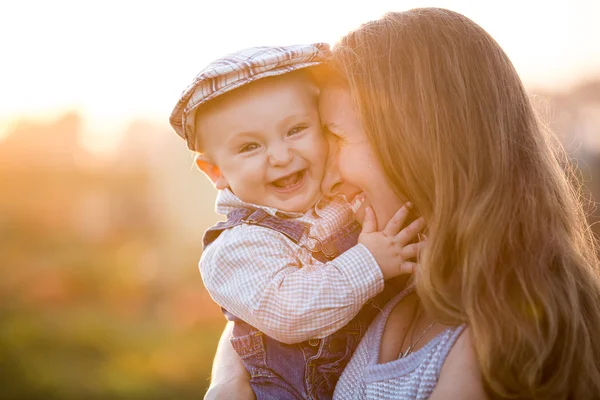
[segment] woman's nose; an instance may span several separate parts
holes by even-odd
[[[331,171],[327,170],[326,171],[324,178],[322,182],[321,187],[323,194],[327,196],[334,196],[339,193],[340,187],[342,186],[342,182],[341,178],[339,174],[335,174]]]
[[[329,146],[329,153],[326,164],[325,173],[321,185],[321,189],[324,195],[331,196],[338,194],[343,182],[342,178],[339,172],[338,165],[337,148],[333,146]]]

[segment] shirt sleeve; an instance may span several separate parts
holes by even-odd
[[[230,312],[278,341],[289,344],[327,336],[343,327],[356,315],[364,303],[382,290],[384,285],[382,273],[373,256],[365,246],[358,244],[330,262],[322,263],[315,260],[313,264],[302,266],[296,254],[301,250],[280,234],[272,230],[250,225],[241,225],[226,231],[212,244],[205,249],[199,264],[204,284],[215,301]]]

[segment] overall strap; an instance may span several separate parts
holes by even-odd
[[[257,209],[245,219],[244,222],[251,225],[257,225],[263,227],[272,229],[284,235],[297,244],[299,243],[303,235],[309,231],[309,227],[307,224],[291,219],[286,219],[272,215],[261,209]]]
[[[253,209],[239,208],[228,213],[226,221],[221,221],[206,231],[203,237],[203,247],[205,248],[217,239],[218,237],[224,230],[229,229],[238,225],[241,224],[244,219],[253,212]]]
[[[227,216],[227,220],[218,223],[206,231],[203,238],[203,246],[205,248],[217,239],[224,230],[232,228],[243,223],[250,225],[256,225],[274,230],[281,233],[297,244],[298,244],[304,233],[308,232],[308,226],[304,223],[271,215],[262,209],[248,208],[239,208],[230,212]]]
[[[339,229],[335,233],[324,240],[320,241],[311,255],[318,260],[325,263],[335,258],[357,244],[362,227],[358,221],[354,220],[353,221]]]

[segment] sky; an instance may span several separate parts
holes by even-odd
[[[88,143],[97,149],[110,148],[117,138],[115,134],[133,120],[143,118],[167,125],[168,117],[180,94],[197,73],[213,59],[245,47],[259,45],[280,45],[322,41],[332,43],[363,22],[380,17],[384,12],[431,6],[448,8],[462,13],[482,26],[497,40],[511,58],[527,86],[561,90],[594,76],[600,77],[600,0],[515,0],[493,1],[440,0],[369,0],[360,2],[324,0],[278,1],[198,0],[194,1],[82,0],[20,0],[0,2],[0,138],[20,118],[51,119],[59,113],[75,110],[83,115]]]

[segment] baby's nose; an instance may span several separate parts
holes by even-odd
[[[288,164],[293,160],[293,156],[289,148],[285,145],[281,145],[279,146],[275,146],[270,149],[269,154],[269,161],[271,165],[276,166],[284,166]]]

